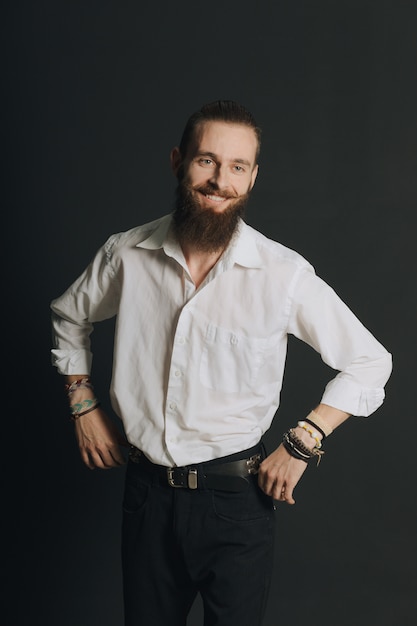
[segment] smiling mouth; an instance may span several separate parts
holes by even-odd
[[[219,195],[204,194],[206,198],[207,198],[211,201],[218,203],[224,202],[225,201],[229,199],[228,197],[218,196]]]

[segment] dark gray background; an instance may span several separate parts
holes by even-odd
[[[415,447],[416,443],[416,282],[417,135],[416,130],[416,3],[403,1],[249,1],[216,3],[182,2],[15,0],[3,9],[5,112],[3,116],[3,236],[7,257],[3,296],[3,397],[7,398],[3,429],[4,496],[11,492],[3,511],[7,555],[5,596],[10,613],[4,624],[56,626],[120,626],[122,618],[119,534],[123,471],[91,472],[82,466],[75,443],[60,379],[50,365],[49,303],[75,279],[108,235],[170,212],[175,182],[169,168],[168,152],[178,141],[187,116],[205,102],[222,97],[239,100],[253,111],[264,131],[260,171],[246,220],[257,229],[304,254],[394,356],[394,372],[387,387],[387,401],[370,420],[352,419],[329,438],[320,468],[309,468],[296,492],[296,507],[278,507],[276,567],[265,625],[310,626],[412,626],[417,618]],[[266,441],[272,450],[284,430],[319,401],[324,384],[333,374],[310,349],[294,340],[290,344],[282,405]],[[97,391],[108,409],[112,322],[96,327],[94,373]],[[198,602],[188,623],[201,624]],[[248,577],[256,575],[248,562]]]

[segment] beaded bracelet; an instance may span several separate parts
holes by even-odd
[[[93,388],[91,378],[89,377],[83,377],[65,385],[64,388],[68,395],[69,395],[77,389],[79,388],[83,388],[83,387],[92,389]]]
[[[73,413],[70,418],[72,421],[76,421],[77,420],[82,416],[87,414],[91,412],[100,406],[100,402],[96,401],[98,402],[91,407],[82,412],[78,413]]]
[[[305,417],[303,421],[309,424],[315,428],[322,436],[322,442],[325,438],[326,440],[326,435],[322,429],[314,422],[310,419]]]
[[[314,439],[316,443],[315,447],[320,448],[321,448],[322,444],[318,432],[308,427],[306,421],[299,421],[297,425],[301,428],[307,432],[308,432],[312,439]]]

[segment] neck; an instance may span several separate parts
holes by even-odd
[[[223,253],[225,248],[221,248],[215,251],[208,252],[206,251],[202,251],[190,244],[182,243],[181,246],[187,265],[191,277],[197,289],[201,285],[211,270],[215,265]]]

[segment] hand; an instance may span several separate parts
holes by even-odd
[[[118,430],[116,426],[110,419],[102,409],[98,408],[79,418],[75,422],[75,432],[82,459],[86,466],[90,469],[98,468],[107,469],[123,465],[125,461],[119,446],[128,447],[128,442]]]
[[[282,444],[262,462],[259,468],[258,475],[258,482],[260,487],[266,494],[276,500],[286,502],[291,505],[296,503],[293,497],[293,491],[307,467],[307,463],[301,460],[296,459],[290,455]]]

